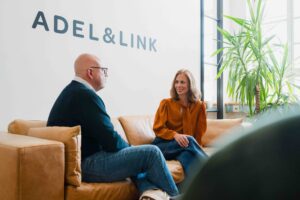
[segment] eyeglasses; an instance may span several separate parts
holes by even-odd
[[[103,67],[91,66],[90,68],[100,69],[105,75],[106,76],[108,76],[108,68]]]

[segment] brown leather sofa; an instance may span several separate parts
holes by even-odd
[[[0,199],[11,200],[34,200],[38,199],[49,200],[115,200],[131,200],[138,199],[138,192],[135,186],[130,179],[112,183],[86,183],[81,181],[80,166],[80,136],[76,134],[72,134],[72,147],[74,150],[67,152],[67,143],[59,138],[59,140],[52,139],[52,135],[40,138],[39,133],[34,135],[30,132],[39,132],[39,127],[47,129],[45,121],[33,120],[22,120],[18,119],[11,122],[8,127],[8,133],[0,133]],[[122,137],[132,145],[149,144],[154,138],[154,133],[152,129],[153,121],[153,116],[122,116],[112,120],[115,128]],[[221,135],[225,134],[231,128],[241,125],[243,119],[232,119],[218,120],[208,119],[207,131],[203,138],[203,147],[208,155],[212,154],[216,149],[210,146],[213,141]],[[180,183],[184,178],[184,174],[181,164],[177,161],[166,161],[169,168],[176,183]],[[72,172],[71,173],[77,181],[76,186],[70,184],[66,176],[70,167],[69,161],[70,157],[68,153],[73,153],[75,159],[74,162],[77,162],[77,174]]]

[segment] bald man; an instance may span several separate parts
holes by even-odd
[[[70,84],[65,87],[55,102],[49,115],[47,125],[50,126],[73,126],[80,125],[82,138],[81,151],[82,180],[86,182],[110,182],[124,180],[129,177],[136,183],[137,187],[141,194],[140,199],[153,199],[162,200],[169,199],[169,197],[178,195],[178,190],[166,165],[165,160],[160,150],[155,146],[151,145],[131,146],[125,142],[115,130],[102,100],[96,93],[98,91],[104,88],[108,74],[108,69],[101,66],[99,58],[94,55],[88,54],[81,54],[74,63],[75,77]]]

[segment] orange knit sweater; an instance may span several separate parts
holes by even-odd
[[[198,143],[201,144],[201,139],[205,132],[207,127],[206,114],[206,107],[204,103],[200,101],[190,104],[187,108],[178,102],[170,98],[162,100],[156,113],[154,122],[153,129],[157,137],[163,138],[164,139],[169,140],[173,139],[176,132],[179,133],[194,136]]]

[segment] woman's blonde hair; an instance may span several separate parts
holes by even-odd
[[[179,100],[179,97],[176,91],[175,86],[175,82],[178,75],[183,74],[187,77],[188,81],[188,84],[189,88],[187,96],[188,96],[188,101],[192,103],[197,101],[201,98],[201,94],[199,90],[197,89],[196,85],[195,80],[192,74],[189,70],[185,69],[178,70],[173,80],[172,85],[170,92],[170,94],[171,98],[175,100]]]

